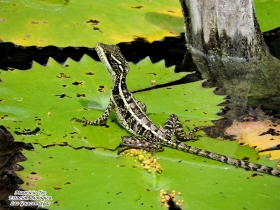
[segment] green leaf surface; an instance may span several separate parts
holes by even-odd
[[[23,186],[27,189],[38,190],[43,189],[47,192],[48,196],[52,196],[54,204],[50,205],[50,209],[124,209],[129,205],[135,209],[138,207],[147,208],[151,206],[157,207],[158,203],[158,199],[154,199],[158,193],[155,189],[151,189],[145,181],[145,177],[140,175],[144,172],[133,168],[133,161],[120,157],[116,157],[116,153],[94,150],[92,151],[83,149],[75,150],[69,147],[61,147],[57,146],[45,149],[40,148],[37,144],[34,151],[24,153],[28,158],[28,162],[24,162],[25,170],[21,172],[21,175],[28,185]],[[36,173],[35,175],[30,174],[31,172]]]
[[[130,70],[127,76],[127,86],[129,87],[130,91],[140,90],[146,88],[152,87],[152,86],[160,84],[164,84],[170,82],[180,79],[188,74],[189,73],[183,72],[174,74],[174,66],[172,66],[167,68],[166,69],[164,60],[159,61],[155,65],[151,65],[151,61],[149,57],[146,57],[146,58],[142,60],[136,64],[132,63],[129,64],[130,68]],[[135,81],[139,81],[140,82],[135,82]]]
[[[23,132],[28,129],[32,130],[37,127],[41,128],[39,135],[28,137],[28,141],[42,145],[61,144],[67,144],[73,147],[102,147],[110,149],[114,149],[120,144],[121,136],[127,135],[127,132],[119,126],[116,122],[115,116],[112,114],[107,122],[106,126],[89,126],[83,127],[81,123],[71,121],[72,117],[92,119],[96,119],[103,114],[109,102],[111,83],[111,79],[104,65],[91,59],[91,58],[85,55],[80,62],[76,62],[70,59],[63,65],[59,64],[52,59],[50,59],[46,67],[34,63],[32,69],[27,71],[2,71],[1,76],[2,82],[0,87],[0,91],[3,93],[1,97],[0,116],[2,117],[2,124],[10,128],[12,132],[17,131]],[[146,103],[149,113],[153,113],[151,116],[155,123],[163,125],[169,116],[174,113],[181,117],[184,124],[192,127],[191,123],[202,121],[203,125],[211,124],[210,120],[219,119],[215,114],[220,109],[215,105],[222,102],[222,97],[216,96],[212,93],[213,89],[205,89],[201,87],[201,82],[197,82],[192,84],[181,85],[155,90],[136,93],[135,97]],[[137,65],[132,65],[131,71],[128,78],[128,86],[131,86],[131,90],[147,88],[152,86],[149,80],[154,79],[161,83],[166,83],[180,78],[186,74],[182,73],[178,74],[174,73],[174,68],[164,68],[163,61],[153,65],[148,57]],[[20,140],[25,140],[26,137],[20,137]]]
[[[156,153],[158,161],[163,167],[162,175],[150,174],[133,162],[133,157],[117,156],[115,152],[99,150],[87,150],[83,149],[75,150],[69,147],[62,147],[56,146],[43,149],[40,145],[35,145],[35,151],[23,151],[28,160],[21,164],[26,168],[19,173],[25,184],[21,186],[27,190],[45,190],[48,196],[52,196],[52,203],[49,209],[83,209],[87,208],[102,209],[165,209],[160,201],[159,193],[160,189],[180,191],[184,200],[183,209],[263,209],[274,210],[279,209],[279,191],[280,183],[277,178],[268,175],[251,177],[252,172],[246,171],[229,165],[172,149],[166,148],[164,153]],[[208,148],[210,144],[212,149],[222,152],[227,155],[233,155],[239,157],[250,157],[250,161],[255,161],[256,157],[254,149],[247,147],[238,147],[237,142],[217,141],[207,138],[202,138],[201,141],[191,143]]]
[[[256,13],[259,24],[262,32],[268,31],[276,28],[280,26],[280,14],[279,16],[280,1],[278,0],[255,0],[254,3],[256,9]]]
[[[183,19],[180,6],[179,1],[165,0],[158,1],[132,0],[126,0],[125,2],[109,0],[105,3],[101,0],[97,1],[57,0],[46,0],[42,1],[36,0],[0,0],[0,40],[7,42],[12,42],[17,45],[30,46],[43,46],[54,45],[59,47],[74,46],[83,46],[92,47],[98,42],[111,43],[128,42],[133,40],[138,37],[146,38],[149,41],[158,40],[165,36],[175,36],[184,31],[183,26]],[[278,16],[279,1],[275,0],[256,0],[255,4],[257,16],[262,31],[266,31],[279,27],[279,14]]]
[[[226,164],[167,148],[161,153],[157,153],[158,161],[163,167],[162,175],[158,175],[154,172],[150,174],[141,168],[138,163],[134,163],[133,157],[116,156],[116,151],[110,151],[99,148],[94,150],[76,149],[71,147],[103,147],[107,149],[115,149],[121,141],[121,136],[128,135],[115,121],[115,116],[111,115],[105,126],[88,126],[84,127],[79,123],[70,121],[72,117],[95,119],[100,116],[108,103],[111,85],[111,80],[104,66],[85,55],[79,63],[69,59],[63,66],[50,59],[46,68],[34,63],[32,70],[24,71],[1,71],[0,77],[2,81],[0,85],[1,96],[0,109],[1,123],[12,132],[40,127],[41,131],[35,136],[15,136],[16,140],[35,143],[35,151],[23,151],[28,160],[22,163],[25,169],[19,173],[25,184],[21,186],[27,190],[43,190],[53,198],[50,209],[75,209],[79,208],[116,209],[164,209],[159,196],[160,189],[180,191],[185,202],[184,209],[222,209],[231,205],[236,209],[255,209],[259,207],[263,209],[277,209],[279,198],[278,192],[279,184],[274,177],[268,175],[251,177],[252,173]],[[202,81],[193,83],[162,88],[143,92],[135,93],[136,98],[146,103],[149,117],[158,125],[163,125],[169,115],[173,113],[178,115],[184,126],[205,125],[211,124],[211,120],[219,118],[214,114],[220,110],[218,105],[223,101],[223,97],[214,95],[212,89],[201,88]],[[137,65],[130,64],[131,70],[127,79],[127,83],[130,90],[144,89],[153,86],[150,80],[155,80],[157,84],[165,83],[171,80],[181,78],[185,74],[176,74],[172,68],[164,68],[162,62],[154,64],[147,58]],[[199,141],[188,143],[200,148],[240,158],[249,157],[251,161],[256,162],[256,156],[253,148],[243,147],[238,147],[236,142],[218,141],[202,136]],[[52,146],[43,149],[40,145],[51,145],[54,144],[67,144],[71,146]],[[266,165],[274,165],[273,161]]]
[[[33,129],[40,126],[41,130],[40,135],[31,137],[29,141],[33,143],[37,142],[43,145],[47,145],[66,142],[73,147],[81,147],[79,146],[93,147],[102,146],[108,148],[116,148],[120,142],[113,140],[115,135],[121,136],[126,133],[114,122],[108,121],[107,126],[99,126],[94,129],[90,126],[76,128],[70,120],[80,112],[80,117],[84,116],[89,117],[97,118],[101,115],[108,104],[110,95],[111,81],[106,70],[102,64],[93,60],[86,55],[80,62],[76,62],[69,59],[63,66],[50,59],[46,67],[34,63],[32,70],[24,71],[2,71],[1,77],[3,81],[0,87],[0,91],[3,92],[0,113],[4,118],[2,123],[6,126],[11,127],[13,131],[24,131],[24,129]],[[109,126],[113,132],[107,132]],[[95,107],[95,111],[89,111]],[[103,138],[107,139],[106,143]],[[24,140],[23,136],[20,140]]]
[[[175,113],[179,117],[183,124],[183,125],[190,124],[189,126],[192,127],[190,123],[195,123],[196,126],[201,125],[212,125],[211,120],[216,120],[220,118],[216,114],[219,110],[218,104],[223,100],[223,97],[218,96],[212,97],[214,96],[213,89],[203,89],[201,86],[201,81],[188,84],[162,88],[147,92],[142,92],[135,94],[135,98],[138,100],[147,102],[147,113],[151,114],[151,119],[155,115],[160,115],[162,120],[162,115],[166,115],[165,120],[170,114]],[[165,121],[161,121],[160,124],[164,125]],[[156,104],[155,102],[150,99],[156,99]],[[154,121],[157,121],[155,116]],[[169,99],[175,97],[171,100]]]
[[[18,45],[29,46],[35,45],[42,46],[54,45],[58,47],[75,46],[82,46],[93,47],[98,42],[110,43],[129,42],[138,37],[145,38],[150,41],[157,40],[165,36],[175,36],[180,34],[183,30],[183,20],[179,1],[167,0],[145,1],[147,0],[129,0],[123,1],[107,0],[106,2],[102,0],[86,0],[82,1],[74,0],[0,0],[0,32],[1,30],[0,40],[7,42],[12,42]]]

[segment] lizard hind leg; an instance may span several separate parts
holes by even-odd
[[[143,149],[149,152],[162,152],[164,149],[162,145],[152,142],[148,141],[149,140],[144,137],[140,136],[124,136],[123,138],[122,136],[123,141],[124,142],[120,145],[125,146],[118,151],[118,155],[126,150],[131,149]]]
[[[170,138],[175,134],[177,135],[179,139],[183,140],[187,140],[196,139],[195,134],[197,131],[202,129],[204,127],[196,127],[192,130],[188,131],[190,132],[185,132],[181,123],[178,118],[175,114],[171,114],[167,120],[163,129],[166,135]]]

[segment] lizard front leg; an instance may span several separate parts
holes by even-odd
[[[145,103],[142,102],[135,99],[136,102],[141,109],[146,113],[147,108]]]
[[[126,150],[131,149],[143,149],[150,152],[160,152],[164,150],[163,146],[150,141],[146,138],[141,136],[125,136],[121,138],[123,139],[123,141],[122,146],[126,146],[123,148],[122,148],[118,151],[118,155]]]
[[[199,130],[200,130],[205,127],[204,126],[200,127],[196,127],[192,130],[188,131],[190,132],[185,132],[183,129],[183,127],[177,116],[174,114],[173,114],[169,116],[168,120],[167,120],[163,129],[166,135],[170,138],[174,135],[174,132],[179,138],[179,139],[183,140],[187,140],[196,139],[195,137],[195,133]]]
[[[108,118],[111,111],[114,107],[114,104],[111,99],[109,103],[109,104],[106,109],[104,113],[97,119],[93,121],[94,120],[86,120],[84,117],[84,120],[78,119],[79,118],[74,118],[71,120],[75,120],[75,121],[83,123],[83,125],[99,125],[105,122]]]

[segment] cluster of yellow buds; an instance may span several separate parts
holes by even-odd
[[[175,204],[176,205],[180,207],[183,205],[184,201],[185,200],[176,200],[175,195],[176,197],[176,192],[174,189],[170,194],[166,193],[168,192],[166,191],[162,189],[161,191],[160,189],[160,194],[161,202],[164,203],[165,207],[168,208],[170,207],[168,203],[171,198]],[[177,192],[177,196],[181,196],[181,192]]]
[[[163,168],[157,161],[157,160],[151,153],[145,152],[147,151],[140,149],[142,150],[134,149],[130,149],[125,151],[124,150],[124,155],[127,156],[131,156],[135,157],[134,163],[139,162],[140,162],[140,166],[146,170],[150,173],[151,173],[154,168],[159,174],[162,172]]]

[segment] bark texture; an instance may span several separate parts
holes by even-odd
[[[255,107],[263,104],[267,109],[280,110],[280,61],[276,58],[271,56],[265,43],[256,18],[253,2],[252,0],[238,0],[234,1],[222,0],[180,0],[185,20],[185,34],[187,51],[186,53],[188,58],[191,56],[196,66],[197,70],[201,72],[203,78],[209,79],[209,83],[217,87],[216,94],[222,94],[229,95],[230,99],[228,117],[235,117],[245,113],[247,104]]]

